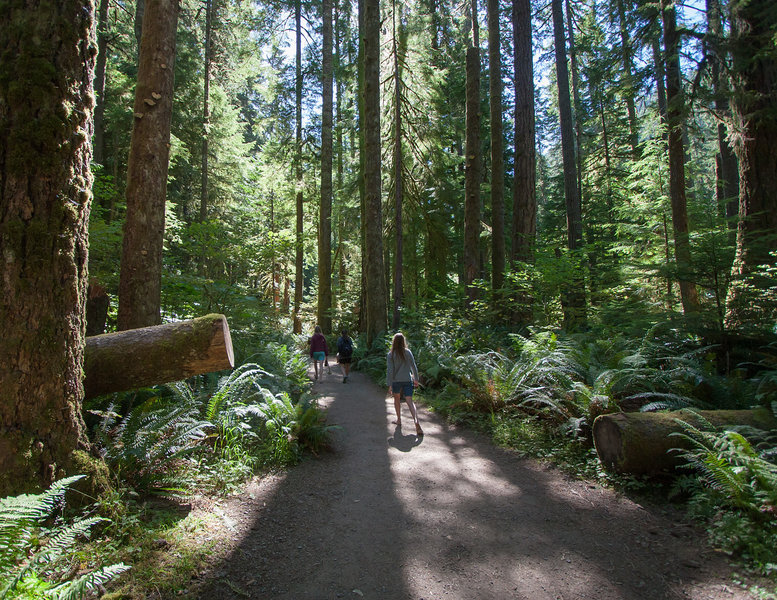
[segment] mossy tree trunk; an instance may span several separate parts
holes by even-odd
[[[671,203],[676,262],[683,309],[685,315],[698,313],[700,305],[697,288],[693,280],[686,193],[685,170],[685,148],[683,137],[685,110],[682,86],[680,62],[681,40],[677,31],[676,12],[674,5],[664,1],[662,5],[662,17],[664,36],[666,80],[668,144]]]
[[[322,136],[321,159],[321,195],[319,219],[318,266],[319,288],[318,292],[317,319],[324,332],[328,334],[332,331],[332,257],[331,247],[333,184],[333,6],[332,0],[323,0],[322,6],[323,16],[322,61]]]
[[[533,259],[536,234],[536,144],[532,36],[531,4],[529,0],[512,0],[512,16],[514,47],[515,115],[514,146],[513,211],[511,258],[513,262],[533,263]],[[514,301],[513,321],[520,323],[532,323],[532,301],[528,292],[520,292]]]
[[[489,89],[491,157],[491,200],[492,222],[492,289],[501,312],[502,297],[498,294],[504,283],[505,259],[504,212],[504,180],[502,74],[500,22],[499,0],[489,0],[488,7]]]
[[[773,277],[759,270],[760,265],[773,265],[775,260],[771,253],[777,250],[777,51],[773,37],[777,24],[777,5],[771,0],[755,0],[748,2],[739,0],[732,3],[731,9],[733,20],[731,45],[733,62],[734,93],[732,106],[737,134],[735,148],[739,161],[739,216],[736,251],[728,300],[727,327],[766,327],[774,318],[765,314],[761,304],[765,290],[773,286]]]
[[[466,53],[466,96],[465,183],[464,230],[463,256],[464,260],[464,283],[468,305],[477,299],[477,289],[473,284],[480,274],[479,264],[480,250],[480,174],[481,154],[480,141],[480,56],[477,11],[477,2],[473,0],[470,8],[472,35]]]
[[[566,203],[567,231],[567,245],[574,261],[580,257],[583,245],[582,210],[575,155],[575,140],[566,47],[566,39],[562,6],[561,0],[551,0],[554,37],[555,62],[556,66],[564,180],[564,192]],[[572,330],[584,328],[587,321],[585,284],[581,265],[575,265],[572,280],[562,292],[561,299],[564,315],[564,327]]]
[[[302,38],[302,29],[301,0],[296,0],[295,6],[295,144],[294,165],[296,185],[295,205],[296,209],[295,234],[295,282],[293,316],[293,331],[297,334],[302,333],[302,326],[300,313],[303,296],[304,279],[303,266],[304,253],[303,222],[304,213],[303,194],[302,146],[302,91],[303,83],[301,42]]]
[[[95,5],[89,0],[60,0],[54,3],[29,0],[4,1],[0,16],[0,123],[0,257],[0,322],[3,326],[0,347],[0,497],[39,489],[65,474],[73,463],[73,452],[86,446],[81,410],[88,246],[87,227],[92,198],[90,162],[92,155],[93,78],[96,50]]]
[[[380,5],[378,0],[364,0],[364,30],[360,32],[364,49],[364,114],[365,206],[366,318],[367,339],[370,344],[382,332],[386,330],[387,309],[384,260],[383,253],[383,228],[381,178],[380,99]]]
[[[134,108],[134,123],[127,169],[127,208],[121,262],[119,289],[118,328],[122,330],[153,325],[160,323],[162,252],[165,223],[166,188],[169,162],[176,36],[179,7],[179,0],[146,0]]]
[[[86,343],[84,366],[84,376],[85,398],[91,398],[101,395],[185,379],[194,375],[230,369],[234,367],[234,356],[228,324],[224,315],[210,314],[196,319],[88,337]]]
[[[619,473],[640,474],[654,474],[672,470],[683,462],[681,455],[671,449],[689,449],[691,445],[689,439],[676,435],[685,432],[679,420],[701,429],[707,429],[709,424],[716,428],[723,429],[733,426],[748,426],[765,430],[772,430],[777,423],[771,411],[763,407],[753,410],[723,410],[695,411],[687,409],[670,412],[636,412],[607,414],[597,417],[593,425],[593,439],[598,456],[605,467]]]

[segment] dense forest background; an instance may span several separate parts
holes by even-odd
[[[526,6],[502,4],[388,3],[380,8],[380,213],[365,212],[359,98],[359,43],[356,5],[342,1],[330,15],[329,62],[322,58],[322,5],[250,2],[182,2],[177,38],[162,276],[162,312],[167,320],[238,305],[267,308],[280,316],[365,331],[366,228],[374,217],[381,229],[382,292],[389,300],[385,323],[399,327],[408,313],[440,310],[507,326],[606,327],[637,332],[659,322],[682,320],[715,339],[743,321],[730,305],[738,212],[738,168],[733,150],[738,134],[730,102],[736,75],[728,43],[730,9],[716,4],[670,7],[677,37],[667,42],[661,7],[653,4],[591,2]],[[142,4],[116,2],[103,5],[100,28],[105,51],[104,93],[99,96],[95,129],[95,200],[90,221],[90,278],[117,297]],[[468,75],[465,53],[488,16],[492,29]],[[770,294],[762,282],[758,313],[745,324],[771,330]],[[322,81],[329,81],[330,116],[322,118]],[[479,77],[474,105],[465,100],[468,78]],[[475,177],[473,203],[464,199],[469,174]],[[557,76],[559,56],[568,63],[561,86]],[[469,117],[480,130],[476,140],[466,128]]]
[[[402,328],[417,351],[430,404],[447,416],[487,429],[502,443],[579,465],[586,476],[605,476],[592,462],[591,429],[595,417],[624,409],[650,411],[680,408],[773,410],[777,378],[775,343],[777,206],[777,5],[770,0],[710,0],[679,4],[638,0],[387,1],[256,2],[245,0],[64,0],[56,6],[11,0],[0,14],[0,156],[3,343],[0,347],[1,494],[29,491],[93,464],[78,453],[90,448],[136,490],[162,489],[183,454],[160,452],[147,470],[130,455],[131,436],[152,428],[141,416],[153,413],[159,431],[188,418],[187,453],[215,427],[208,451],[224,460],[214,488],[274,461],[283,465],[304,446],[323,446],[327,428],[310,397],[302,352],[316,323],[332,341],[343,328],[355,334],[357,369],[380,372],[389,333]],[[175,386],[83,400],[84,336],[189,319],[208,313],[227,315],[240,368],[225,378],[203,376]],[[706,499],[695,504],[735,552],[745,548],[762,573],[772,570],[777,476],[770,427],[742,435],[686,423],[686,460],[698,470],[679,487]],[[737,512],[737,522],[712,516],[722,504]],[[765,537],[744,541],[740,535],[755,522]]]

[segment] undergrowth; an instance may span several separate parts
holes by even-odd
[[[693,442],[692,449],[685,452],[686,474],[672,480],[619,475],[604,470],[593,448],[591,426],[598,415],[624,410],[727,409],[764,405],[777,400],[773,352],[762,352],[759,362],[723,375],[716,366],[716,349],[662,327],[654,327],[637,340],[610,334],[565,335],[538,329],[519,336],[464,324],[460,330],[429,325],[414,339],[415,351],[427,388],[422,397],[424,402],[451,422],[489,433],[496,443],[524,455],[552,462],[569,474],[660,501],[683,501],[690,515],[703,522],[713,545],[729,553],[752,573],[777,580],[777,436],[773,431],[699,429],[686,425],[685,437]]]

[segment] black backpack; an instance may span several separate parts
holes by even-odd
[[[345,358],[350,357],[353,352],[353,347],[351,338],[347,337],[343,338],[339,348],[340,355]]]

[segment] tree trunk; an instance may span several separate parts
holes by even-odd
[[[359,41],[357,63],[357,93],[358,124],[359,172],[358,182],[359,186],[359,201],[360,219],[359,226],[361,255],[360,259],[360,274],[358,317],[358,330],[367,332],[367,284],[368,280],[367,269],[367,229],[366,180],[366,140],[364,123],[366,118],[365,101],[365,44],[364,40],[365,32],[365,0],[358,0],[357,14],[359,33]]]
[[[480,60],[477,9],[476,0],[472,0],[471,14],[473,39],[466,52],[466,131],[465,154],[465,196],[464,219],[464,283],[468,305],[478,298],[477,288],[472,285],[479,275],[480,235],[480,181],[481,177],[480,168]]]
[[[94,112],[93,162],[104,166],[105,156],[104,127],[105,99],[106,71],[108,42],[107,35],[109,12],[109,0],[100,0],[98,19],[98,50],[95,69],[94,90],[96,100]]]
[[[364,0],[364,30],[360,32],[364,49],[364,152],[365,166],[364,177],[365,183],[366,305],[366,329],[368,344],[372,343],[386,328],[387,307],[385,289],[385,278],[382,235],[383,227],[381,188],[380,91],[380,0]]]
[[[577,179],[577,191],[582,207],[583,189],[582,180],[581,117],[582,113],[580,95],[580,81],[576,47],[574,39],[573,18],[572,12],[569,0],[565,0],[568,44],[569,48],[569,62],[571,70],[572,105],[573,109],[572,115],[573,121],[575,156],[575,160]]]
[[[620,87],[622,96],[626,103],[629,128],[629,141],[632,157],[635,161],[639,158],[638,139],[638,132],[639,128],[637,119],[635,101],[635,85],[633,73],[633,60],[631,44],[629,37],[627,17],[625,9],[624,0],[616,0],[616,7],[618,15],[621,44],[621,57],[623,65],[622,83]]]
[[[722,73],[726,70],[726,57],[724,53],[724,37],[720,4],[719,0],[706,0],[707,25],[708,27],[706,45],[711,65],[711,77],[716,111],[718,119],[717,131],[718,137],[718,155],[716,159],[716,200],[726,217],[731,236],[731,240],[734,244],[736,239],[739,187],[739,181],[737,160],[732,147],[728,140],[727,124],[731,118],[728,90]]]
[[[146,0],[136,0],[136,3],[134,19],[134,30],[138,51],[140,50],[141,44]]]
[[[670,177],[670,193],[675,252],[683,310],[686,315],[699,312],[699,300],[696,287],[692,280],[692,269],[686,196],[685,171],[684,163],[685,157],[683,135],[685,114],[680,67],[680,40],[676,28],[676,14],[674,6],[664,5],[662,11],[664,34],[666,78],[669,165]]]
[[[344,157],[343,112],[342,99],[343,101],[345,71],[342,67],[342,53],[341,46],[344,35],[343,24],[348,22],[350,18],[350,2],[347,6],[349,10],[345,17],[341,17],[339,2],[336,0],[334,6],[334,79],[336,88],[335,93],[336,100],[335,107],[335,120],[336,176],[335,191],[333,195],[333,205],[341,207],[335,219],[337,228],[337,251],[339,251],[339,261],[333,261],[332,270],[338,272],[336,292],[333,292],[332,307],[336,310],[341,302],[345,289],[345,240],[344,207],[337,201],[342,197],[344,184]]]
[[[732,5],[732,50],[734,83],[733,110],[737,135],[736,151],[739,161],[739,218],[735,259],[732,271],[732,283],[728,298],[727,327],[762,327],[773,321],[773,315],[759,307],[764,291],[773,285],[773,277],[758,273],[759,265],[774,265],[775,259],[773,253],[777,248],[777,116],[777,54],[772,37],[777,26],[777,5],[769,0],[752,0],[748,2],[737,0]]]
[[[499,0],[488,0],[489,69],[490,73],[489,83],[491,151],[491,200],[492,222],[492,290],[496,293],[504,286],[505,259],[504,188],[503,126],[502,93],[502,75]]]
[[[211,314],[192,320],[105,334],[86,338],[84,373],[85,398],[91,398],[106,394],[182,380],[195,375],[234,368],[234,354],[228,325],[225,315]]]
[[[331,235],[333,156],[333,55],[332,0],[323,0],[322,85],[322,106],[321,195],[319,221],[318,266],[319,289],[318,294],[318,322],[325,334],[332,333],[332,266]]]
[[[513,0],[513,27],[515,55],[514,60],[514,72],[516,104],[515,109],[515,164],[513,190],[513,222],[512,261],[533,262],[533,251],[536,234],[536,149],[533,62],[531,19],[531,6],[529,0]]]
[[[561,0],[551,0],[553,17],[555,56],[557,78],[560,126],[561,124],[562,155],[564,174],[564,190],[566,202],[567,224],[567,245],[573,255],[571,259],[576,260],[576,251],[581,250],[583,246],[581,201],[576,168],[574,143],[574,126],[572,113],[566,52],[564,24]],[[586,322],[586,303],[584,279],[580,273],[581,267],[575,266],[575,274],[571,283],[562,293],[562,302],[564,313],[564,327],[571,330],[584,327]]]
[[[0,14],[0,50],[3,54],[0,87],[0,253],[0,320],[2,331],[0,359],[0,497],[41,489],[67,473],[74,461],[74,450],[86,448],[87,440],[81,415],[83,346],[88,275],[88,222],[92,198],[91,147],[96,28],[94,2],[81,0],[60,0],[56,3],[20,0],[5,3]],[[36,65],[37,76],[30,76],[30,64]]]
[[[396,18],[397,5],[396,0],[392,1],[393,34],[392,43],[394,78],[394,151],[393,155],[395,222],[395,249],[392,328],[397,331],[400,326],[400,314],[403,298],[403,234],[402,211],[404,186],[402,162],[402,75],[400,69],[400,51],[397,39],[398,34]],[[399,27],[401,27],[401,17]]]
[[[213,0],[205,0],[206,17],[204,51],[204,69],[203,76],[204,80],[203,97],[202,145],[200,205],[199,218],[200,223],[205,223],[208,218],[208,162],[210,118],[209,93],[211,68],[211,36],[212,22]],[[203,245],[202,267],[204,270],[205,254]]]
[[[296,50],[295,75],[295,150],[294,165],[296,185],[296,215],[295,238],[295,282],[293,316],[293,332],[299,335],[302,331],[300,312],[303,297],[304,275],[303,271],[304,265],[303,210],[304,212],[303,197],[302,144],[302,89],[303,85],[301,41],[302,37],[301,22],[301,0],[295,0],[295,46]]]
[[[766,430],[775,429],[777,422],[770,410],[761,408],[754,410],[729,410],[699,411],[683,410],[671,412],[651,413],[634,412],[600,415],[593,423],[593,436],[597,454],[605,467],[619,473],[638,474],[653,474],[671,470],[682,462],[677,452],[669,452],[673,448],[689,448],[689,441],[672,433],[682,433],[683,427],[676,421],[679,419],[699,428],[705,428],[704,419],[716,427],[744,425]]]
[[[138,75],[134,107],[134,123],[127,170],[127,208],[122,253],[119,288],[118,329],[123,330],[152,325],[160,323],[162,253],[165,224],[165,205],[170,146],[170,136],[174,82],[174,66],[176,47],[176,32],[179,8],[178,0],[147,0],[139,62]]]

